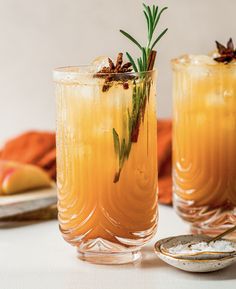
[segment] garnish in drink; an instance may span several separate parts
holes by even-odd
[[[220,56],[215,58],[213,59],[218,62],[222,62],[226,64],[232,62],[230,61],[236,60],[236,49],[234,49],[234,45],[231,37],[228,42],[226,47],[217,41],[216,40],[216,45],[218,50],[218,54],[219,52]]]
[[[119,53],[115,66],[110,58],[108,58],[109,63],[109,67],[104,67],[94,75],[97,77],[101,77],[105,73],[112,73],[108,76],[107,75],[102,89],[105,93],[111,86],[113,81],[118,81],[122,80],[124,89],[129,89],[128,80],[133,79],[133,86],[132,109],[127,111],[128,117],[128,129],[129,131],[128,138],[120,137],[115,128],[113,128],[113,132],[114,148],[119,160],[119,168],[115,174],[113,182],[115,183],[119,181],[120,175],[125,159],[128,159],[132,145],[138,141],[139,129],[141,121],[144,119],[145,109],[150,89],[150,78],[146,72],[152,70],[154,66],[156,55],[156,51],[153,50],[156,45],[165,34],[169,28],[164,29],[153,41],[156,28],[162,14],[167,8],[167,7],[160,9],[157,5],[150,6],[143,4],[144,9],[143,12],[145,16],[147,24],[147,42],[146,46],[141,45],[133,36],[121,29],[120,32],[135,44],[141,51],[141,55],[136,62],[132,56],[126,51],[127,58],[131,61],[122,66],[122,58],[123,54]],[[142,85],[136,85],[135,74],[122,75],[119,79],[118,74],[114,75],[113,73],[122,73],[131,72],[130,66],[133,66],[133,71],[137,73],[141,73],[141,79]]]

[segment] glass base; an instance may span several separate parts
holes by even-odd
[[[191,227],[191,233],[194,234],[204,234],[209,236],[214,237],[222,233],[231,227],[225,228],[206,228],[199,226],[195,224],[194,223]],[[233,232],[224,237],[227,239],[234,240],[236,240],[236,232]]]
[[[175,210],[180,217],[187,222],[191,224],[191,234],[205,234],[214,237],[224,232],[228,229],[232,228],[236,223],[236,206],[231,204],[232,205],[226,204],[220,207],[212,208],[209,206],[198,206],[193,204],[193,201],[187,201],[182,199],[175,194],[174,195],[174,206]],[[224,237],[228,239],[236,240],[236,231]]]
[[[102,252],[80,252],[77,248],[78,255],[79,253],[78,258],[81,260],[96,264],[101,264],[116,265],[130,263],[134,262],[141,258],[141,254],[140,250],[135,251],[131,252],[110,253]]]

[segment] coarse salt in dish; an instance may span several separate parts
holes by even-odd
[[[190,254],[202,252],[202,253],[207,252],[223,252],[225,253],[232,252],[236,251],[236,246],[232,244],[232,242],[224,240],[217,240],[219,241],[209,242],[211,243],[204,242],[194,243],[194,244],[190,242],[185,244],[180,244],[175,246],[168,249],[169,253],[174,254]]]

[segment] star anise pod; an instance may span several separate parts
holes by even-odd
[[[216,43],[216,44],[218,51],[220,55],[219,57],[214,58],[215,61],[224,63],[226,64],[234,60],[236,60],[236,49],[234,49],[234,45],[231,37],[228,42],[226,47],[218,42],[217,40]]]
[[[123,53],[119,53],[117,57],[116,64],[109,58],[108,59],[109,65],[108,67],[104,67],[94,75],[94,77],[103,78],[105,79],[104,84],[102,90],[104,92],[108,90],[111,86],[113,81],[120,81],[122,84],[124,89],[128,89],[129,88],[128,81],[129,79],[133,79],[135,77],[132,75],[124,74],[132,71],[132,63],[128,62],[122,65],[123,61]]]

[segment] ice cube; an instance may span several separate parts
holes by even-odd
[[[186,54],[184,55],[183,55],[178,58],[178,62],[182,64],[189,64],[200,65],[204,64],[209,65],[213,65],[217,64],[214,60],[212,56],[204,55],[198,55]]]
[[[92,61],[91,65],[93,68],[94,72],[98,72],[99,71],[104,67],[108,67],[109,65],[108,57],[106,56],[100,56],[96,58]]]
[[[225,104],[223,103],[225,103],[223,94],[218,92],[213,93],[209,94],[206,98],[206,102],[208,106],[221,106]]]
[[[96,89],[96,86],[92,85],[80,85],[80,87],[78,89],[78,97],[81,99],[90,100],[91,102],[91,100],[96,98],[98,93],[98,89]]]
[[[226,101],[227,100],[233,98],[233,89],[228,89],[230,90],[224,90],[223,94]]]
[[[187,54],[183,55],[181,55],[177,60],[178,62],[184,64],[185,63],[189,63],[189,55]]]
[[[216,58],[220,56],[219,52],[216,50],[212,50],[214,51],[210,51],[208,54],[208,56],[212,58],[212,59]]]
[[[95,71],[91,65],[90,66],[70,67],[60,68],[54,71],[54,81],[56,82],[60,82],[65,84],[74,85],[91,85],[98,84],[99,82],[94,76]]]
[[[201,65],[201,64],[205,65],[203,64],[210,65],[215,65],[216,63],[213,58],[207,55],[190,55],[189,57],[191,65],[192,64]]]
[[[206,55],[190,55],[189,58],[189,64],[190,64],[187,69],[188,69],[189,73],[195,77],[199,78],[206,77],[210,75],[210,70],[208,66],[209,65],[213,65],[215,64],[213,59],[210,57]]]
[[[100,135],[106,133],[110,133],[112,136],[113,121],[112,117],[107,116],[105,117],[100,121],[96,123],[96,126],[94,126],[93,133],[96,135]]]
[[[211,70],[210,66],[215,65],[216,65],[217,62],[214,61],[212,57],[205,55],[197,55],[185,54],[187,55],[183,55],[177,59],[177,63],[181,64],[182,65],[183,64],[186,69],[191,76],[199,78],[206,77],[210,75],[211,74]]]

